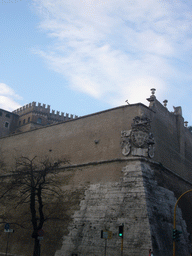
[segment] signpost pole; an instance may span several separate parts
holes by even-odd
[[[105,256],[106,256],[107,243],[107,239],[105,237]]]
[[[113,234],[112,231],[102,230],[101,231],[101,238],[104,239],[105,239],[105,249],[104,256],[106,256],[107,244],[107,239],[112,239]]]
[[[123,246],[124,232],[124,223],[122,223],[122,230],[121,243],[121,256],[123,256]]]
[[[8,249],[9,237],[10,232],[8,232],[8,236],[6,249],[6,256],[7,256]]]
[[[9,234],[14,232],[14,230],[12,229],[10,229],[9,223],[6,223],[5,225],[4,232],[7,233],[8,233],[7,243],[6,250],[6,254],[5,255],[7,256],[8,250],[9,238]]]
[[[45,230],[42,229],[38,230],[38,238],[39,242],[38,247],[38,256],[40,256],[41,248],[41,243],[40,243],[43,238],[44,232],[44,231]]]
[[[121,239],[121,256],[123,256],[123,236]]]
[[[40,240],[39,241],[39,256],[40,256],[40,251],[41,247]]]

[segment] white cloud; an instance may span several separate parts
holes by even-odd
[[[167,0],[66,0],[33,0],[41,18],[40,28],[46,30],[50,38],[54,40],[47,49],[43,49],[36,52],[46,59],[49,66],[56,71],[64,75],[69,80],[69,86],[75,90],[78,90],[98,99],[111,103],[111,105],[122,104],[128,98],[130,103],[134,103],[139,101],[145,102],[146,95],[149,95],[149,90],[152,86],[159,90],[159,94],[170,90],[171,85],[170,80],[176,76],[185,79],[185,74],[173,62],[185,61],[185,57],[191,55],[192,41],[192,33],[191,28],[192,16],[186,4],[181,1]]]
[[[0,83],[0,108],[10,111],[12,111],[20,107],[21,107],[21,105],[17,103],[17,100],[21,99],[21,97],[15,93],[13,89],[12,89],[7,85],[3,83]]]

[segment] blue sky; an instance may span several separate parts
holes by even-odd
[[[51,109],[81,116],[125,104],[126,99],[131,104],[141,102],[148,105],[147,99],[150,95],[150,88],[156,88],[156,96],[159,101],[168,100],[168,109],[173,112],[173,106],[182,106],[184,119],[192,125],[191,97],[192,87],[192,76],[191,72],[192,66],[192,4],[191,0],[60,0],[0,0],[0,107],[11,111],[21,106],[34,101],[51,105]]]

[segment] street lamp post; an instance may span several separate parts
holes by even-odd
[[[173,230],[176,230],[176,208],[179,201],[184,195],[190,192],[192,192],[192,189],[189,190],[185,192],[177,199],[174,209],[174,217],[173,226]],[[175,247],[176,243],[174,238],[173,243],[173,256],[175,256],[175,249],[176,245]]]

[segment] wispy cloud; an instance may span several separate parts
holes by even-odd
[[[0,108],[10,111],[12,111],[20,107],[20,104],[17,103],[17,100],[21,99],[21,97],[15,93],[13,89],[12,89],[7,85],[3,83],[0,83]]]
[[[183,70],[177,66],[181,63],[185,66],[191,53],[192,45],[192,32],[191,28],[192,20],[192,16],[188,8],[189,7],[179,0],[84,0],[34,0],[34,5],[41,18],[40,28],[46,31],[52,41],[46,49],[36,50],[36,52],[46,59],[50,67],[56,71],[64,75],[69,81],[69,86],[74,89],[90,95],[98,99],[104,100],[112,105],[124,104],[127,97],[130,103],[145,102],[146,94],[144,91],[149,91],[150,88],[154,87],[159,90],[159,95],[170,90],[173,85],[171,79],[182,79],[192,80],[191,76],[186,69]]]

